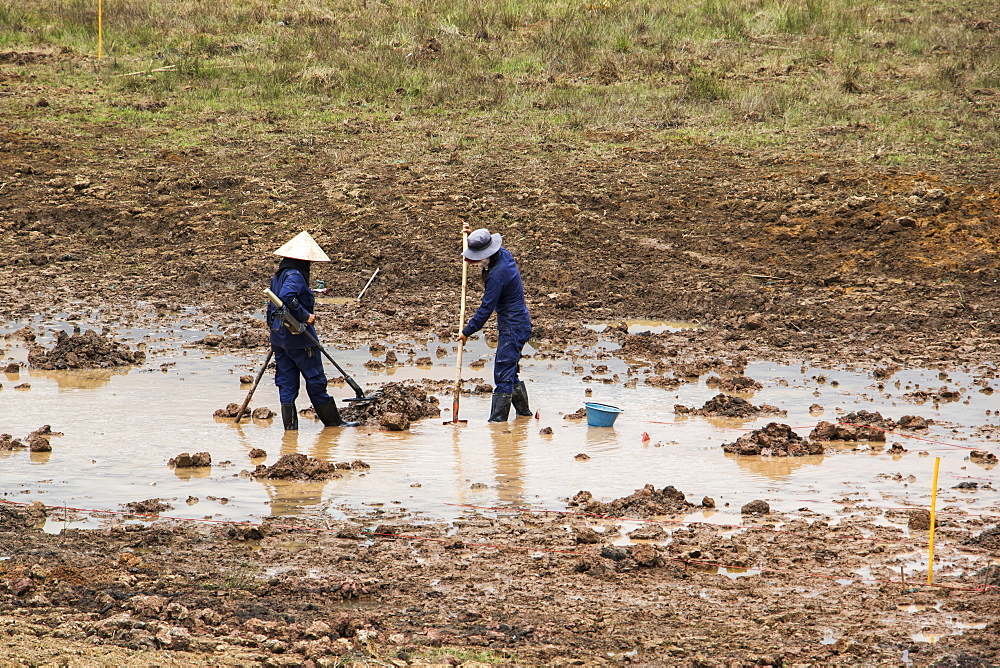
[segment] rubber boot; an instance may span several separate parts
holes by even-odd
[[[488,422],[506,422],[508,419],[512,398],[512,394],[505,394],[493,393],[492,398],[491,413]]]
[[[287,431],[298,430],[298,414],[294,404],[281,404],[281,412],[284,428]]]
[[[530,410],[527,391],[524,381],[520,381],[513,386],[513,391],[511,397],[513,406],[517,416],[533,416],[533,412]]]
[[[346,422],[341,417],[334,399],[323,405],[315,407],[315,411],[317,416],[323,423],[325,427],[351,427],[358,426],[359,422]]]

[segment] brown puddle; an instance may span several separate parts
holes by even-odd
[[[614,356],[615,345],[601,341],[593,350],[569,350],[569,359],[553,359],[547,350],[526,348],[522,371],[537,418],[519,418],[488,425],[489,395],[464,396],[460,405],[461,426],[442,424],[450,418],[451,390],[437,391],[443,415],[413,423],[407,432],[384,432],[370,427],[321,429],[319,422],[303,417],[298,433],[284,433],[279,419],[242,421],[211,417],[215,410],[246,396],[238,377],[256,372],[260,358],[227,354],[183,343],[205,335],[194,331],[158,333],[135,333],[153,348],[145,366],[128,370],[19,371],[17,383],[30,383],[30,390],[10,393],[7,380],[0,405],[0,430],[20,438],[46,424],[65,435],[52,438],[52,453],[0,452],[5,498],[22,502],[38,500],[48,505],[117,510],[126,502],[158,498],[174,507],[162,516],[241,520],[361,506],[376,500],[433,519],[454,518],[473,506],[566,510],[566,499],[585,489],[602,501],[625,496],[645,484],[674,485],[697,504],[705,495],[716,499],[718,516],[703,521],[731,524],[744,503],[760,498],[784,512],[806,507],[829,516],[849,514],[852,508],[927,506],[934,457],[942,457],[939,507],[956,506],[963,512],[997,511],[996,493],[951,490],[962,478],[992,479],[993,472],[968,461],[969,446],[991,447],[968,434],[992,405],[986,396],[970,391],[966,402],[915,405],[901,400],[892,386],[880,392],[865,372],[755,363],[745,373],[764,385],[751,399],[787,410],[787,417],[738,421],[675,416],[673,405],[700,406],[718,393],[701,379],[671,391],[627,381],[630,368]],[[921,436],[964,447],[889,437],[888,443],[844,443],[807,457],[725,455],[720,445],[773,421],[791,425],[804,437],[819,420],[862,409],[894,417],[912,413],[948,423]],[[455,343],[434,338],[391,345],[399,363],[373,371],[364,366],[372,357],[368,350],[330,350],[334,357],[368,391],[388,382],[454,379]],[[321,482],[257,480],[247,474],[257,463],[273,464],[281,455],[295,452],[333,462],[365,461],[371,469],[345,471],[342,478]],[[611,428],[588,427],[585,420],[564,420],[587,401],[598,401],[625,409]],[[466,386],[492,381],[492,352],[481,339],[470,342],[464,359],[486,365],[465,367]],[[180,453],[210,451],[212,467],[172,470],[166,461]],[[272,375],[266,374],[250,406],[279,409]],[[901,385],[939,385],[936,369],[897,372]],[[332,393],[341,401],[352,394],[347,385],[332,385]],[[889,454],[889,446],[898,440],[908,451],[903,457]],[[267,453],[265,460],[249,460],[249,452],[257,447]],[[14,345],[7,356],[24,359],[24,350]],[[821,418],[809,412],[813,403],[825,407]],[[229,499],[226,504],[205,503],[208,496]],[[619,374],[618,383],[594,380]],[[303,392],[298,407],[308,406]]]

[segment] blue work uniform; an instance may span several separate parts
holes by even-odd
[[[320,353],[315,344],[305,333],[295,334],[283,324],[283,319],[275,316],[276,309],[272,303],[267,304],[267,320],[270,330],[270,342],[276,365],[275,383],[279,391],[279,399],[282,404],[294,404],[299,392],[300,376],[304,379],[307,393],[314,407],[322,406],[333,400],[327,392],[327,381]],[[285,308],[295,319],[304,324],[315,308],[315,297],[308,285],[308,280],[299,264],[306,261],[291,261],[285,258],[271,281],[270,288],[281,300]],[[314,326],[310,324],[305,326],[309,333],[318,340]]]
[[[468,337],[481,329],[495,310],[499,337],[494,365],[494,394],[512,394],[513,386],[518,382],[519,362],[523,348],[531,335],[531,321],[525,301],[522,281],[516,262],[508,250],[502,247],[491,257],[489,269],[484,274],[485,289],[480,306],[463,329],[462,334]]]

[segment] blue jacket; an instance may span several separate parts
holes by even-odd
[[[481,304],[462,331],[463,335],[470,336],[481,329],[495,310],[497,317],[497,326],[500,331],[512,330],[531,331],[531,320],[525,303],[523,286],[517,265],[511,253],[501,246],[485,275],[485,286]]]
[[[303,324],[313,312],[315,307],[315,297],[308,286],[308,282],[300,270],[292,267],[280,267],[270,282],[270,290],[279,297],[290,314]],[[275,317],[276,307],[268,301],[267,310],[267,320],[270,330],[270,341],[272,348],[300,349],[316,346],[305,334],[293,334],[284,324],[283,319]],[[313,337],[317,336],[314,326],[309,324],[307,330]]]

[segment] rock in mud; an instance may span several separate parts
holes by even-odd
[[[632,495],[604,503],[595,500],[589,491],[580,491],[567,504],[572,507],[577,506],[586,512],[617,517],[629,515],[649,516],[654,515],[670,515],[688,511],[695,506],[686,501],[683,493],[672,486],[658,490],[651,483],[635,491]]]
[[[276,415],[273,411],[267,407],[258,407],[252,411],[251,418],[258,419],[271,419]]]
[[[8,374],[18,374],[20,370],[20,364],[16,362],[11,362],[5,367],[4,372]]]
[[[266,458],[267,454],[263,449],[257,448],[252,448],[249,453],[249,458],[254,459],[261,459]]]
[[[28,355],[28,363],[36,369],[53,370],[87,368],[105,368],[140,365],[144,363],[146,358],[145,353],[141,351],[133,352],[127,346],[100,335],[91,329],[83,333],[70,335],[62,331],[57,334],[55,346],[50,350],[36,344],[32,345]]]
[[[786,412],[774,406],[767,405],[755,406],[742,398],[729,396],[720,393],[705,403],[703,407],[699,409],[690,408],[679,404],[674,406],[675,414],[699,415],[709,417],[723,417],[746,418],[756,417],[760,415],[771,415],[784,416]]]
[[[440,416],[440,408],[436,397],[428,394],[423,388],[402,383],[390,383],[382,387],[374,402],[367,405],[348,405],[341,410],[342,418],[347,421],[356,421],[364,424],[381,426],[383,417],[390,412],[404,416],[406,420],[413,421],[428,417]]]
[[[744,455],[800,456],[823,453],[823,447],[820,443],[804,439],[796,434],[788,425],[773,422],[768,424],[762,429],[752,431],[739,437],[735,442],[723,444],[723,450],[728,453]]]
[[[335,464],[310,457],[300,453],[294,453],[282,456],[273,466],[258,465],[253,475],[258,478],[279,479],[322,480],[336,479],[342,477],[338,472]]]
[[[585,407],[581,407],[576,411],[572,413],[564,415],[564,419],[569,420],[585,419],[587,416]]]
[[[178,468],[203,467],[211,465],[211,457],[209,452],[200,452],[193,455],[186,453],[182,453],[168,460],[168,466],[172,466]]]

